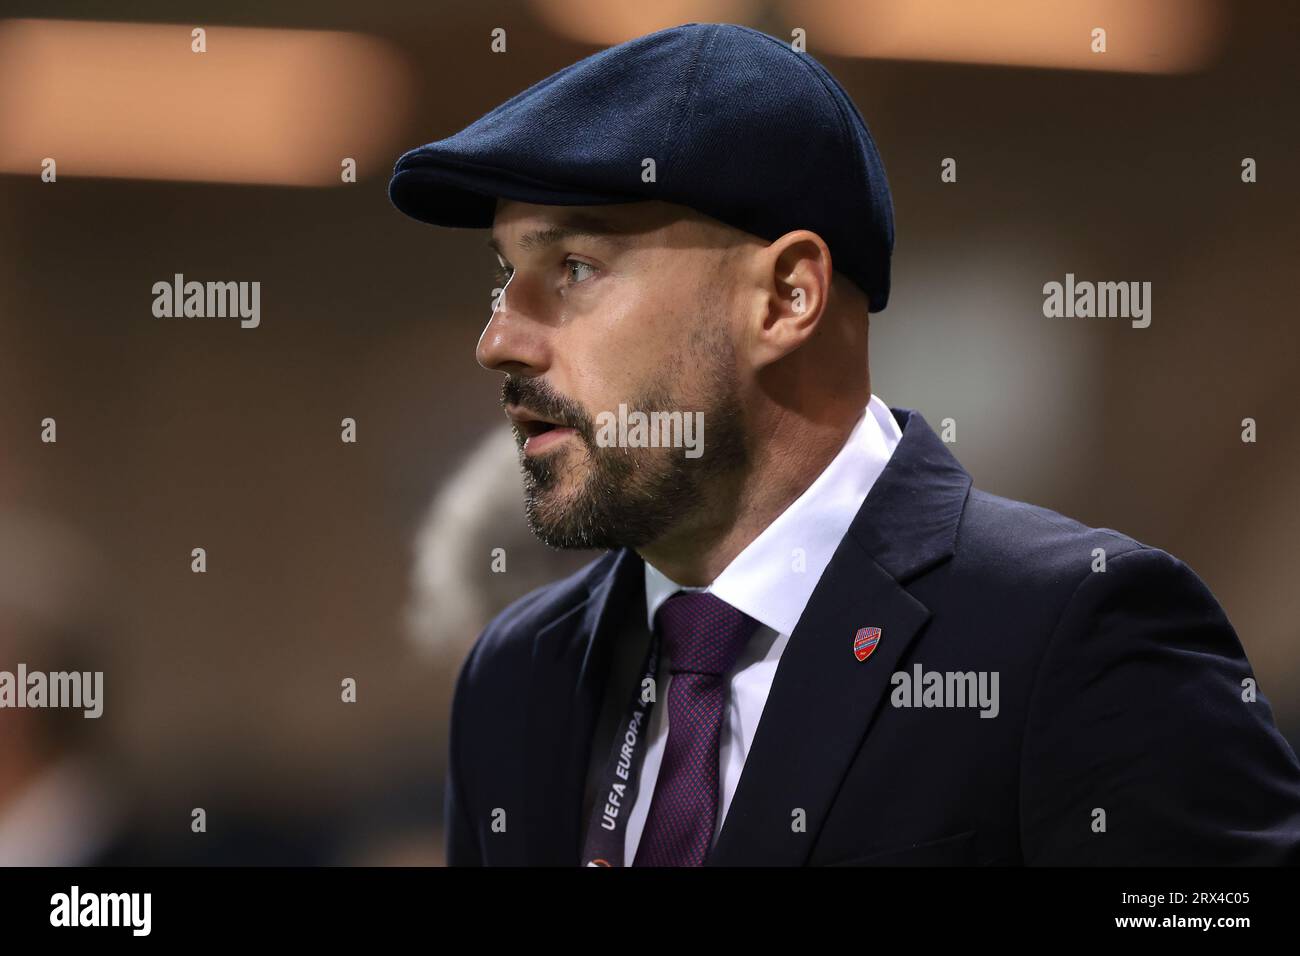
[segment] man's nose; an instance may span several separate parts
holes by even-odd
[[[514,375],[539,375],[547,370],[547,326],[526,314],[518,304],[509,303],[504,293],[497,301],[497,305],[482,334],[476,348],[476,358],[479,364],[486,369]]]

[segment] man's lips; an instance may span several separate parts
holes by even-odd
[[[545,419],[521,407],[507,405],[506,410],[508,416],[518,430],[525,438],[523,451],[527,455],[537,454],[577,432],[574,428]]]
[[[538,434],[532,435],[527,438],[523,447],[524,453],[529,456],[538,454],[572,435],[577,434],[574,428],[557,426]]]

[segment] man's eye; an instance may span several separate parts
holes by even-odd
[[[585,262],[571,258],[565,260],[565,264],[567,272],[567,276],[573,284],[579,283],[591,277],[596,271],[595,267]]]
[[[497,288],[502,288],[507,284],[513,273],[513,269],[499,262],[493,272],[493,280]]]

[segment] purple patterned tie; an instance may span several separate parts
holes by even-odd
[[[727,705],[727,675],[759,623],[708,592],[679,592],[663,603],[656,617],[672,676],[667,695],[669,727],[668,738],[645,825],[634,860],[634,866],[701,866],[710,847],[718,811],[720,728]]]

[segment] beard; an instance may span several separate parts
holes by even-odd
[[[577,442],[536,457],[523,455],[524,434],[515,428],[524,478],[525,510],[530,529],[544,544],[557,549],[641,548],[690,523],[710,507],[708,491],[723,488],[747,461],[744,421],[731,345],[717,330],[696,338],[683,353],[700,357],[709,363],[705,374],[697,379],[708,399],[702,410],[709,437],[699,458],[687,458],[682,447],[604,447],[597,443],[593,416],[539,379],[508,376],[502,390],[502,403],[522,405],[541,417],[574,429]],[[644,388],[627,404],[628,409],[690,413],[678,397],[685,383],[680,358],[668,376],[655,374],[661,384]]]

